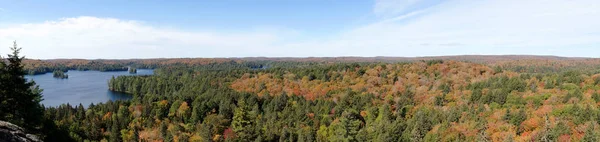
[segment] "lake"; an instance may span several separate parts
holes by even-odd
[[[67,71],[68,79],[60,79],[54,78],[52,73],[49,73],[37,75],[26,75],[25,78],[34,80],[43,90],[42,94],[44,99],[41,103],[47,107],[52,106],[56,106],[67,103],[74,105],[82,104],[86,107],[92,103],[96,104],[101,102],[105,102],[109,100],[119,100],[132,99],[131,95],[110,91],[108,88],[108,82],[112,76],[135,75],[153,75],[153,69],[138,69],[136,74],[131,74],[127,71],[113,71],[109,72],[91,71],[85,71],[71,70]]]

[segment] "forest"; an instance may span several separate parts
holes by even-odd
[[[251,58],[227,59],[192,59],[98,60],[22,60],[16,51],[2,67],[2,76],[18,83],[2,82],[2,106],[0,118],[24,126],[30,131],[38,134],[46,141],[272,141],[600,141],[600,60],[545,57],[524,57],[516,58],[467,56],[428,58],[279,58],[273,59]],[[107,84],[112,91],[124,92],[133,95],[133,99],[126,101],[112,101],[96,104],[65,104],[55,107],[46,107],[39,105],[42,90],[36,89],[34,82],[27,82],[21,77],[25,74],[69,69],[98,70],[127,69],[127,65],[137,68],[155,68],[155,74],[147,76],[114,76]],[[19,100],[33,106],[12,111],[9,100]],[[17,92],[30,97],[18,98],[11,97],[11,84],[23,84]]]
[[[533,66],[529,67],[536,72],[519,72],[502,69],[511,66],[493,67],[483,64],[446,60],[426,60],[422,61],[395,63],[371,62],[338,63],[320,62],[290,62],[222,63],[189,67],[176,65],[158,68],[154,76],[119,76],[110,80],[109,89],[134,94],[134,100],[91,105],[86,109],[82,106],[65,105],[46,109],[45,115],[53,120],[76,141],[95,140],[120,141],[356,141],[598,141],[600,113],[598,108],[600,76],[594,66],[583,70],[571,70],[549,66],[540,71]]]

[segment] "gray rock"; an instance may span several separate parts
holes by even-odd
[[[5,121],[0,121],[0,142],[41,142],[37,136],[30,134],[25,133],[23,129],[23,128],[20,127]]]

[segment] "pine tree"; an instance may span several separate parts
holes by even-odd
[[[19,55],[21,48],[17,47],[16,40],[11,48],[13,52],[7,56],[8,64],[2,63],[0,67],[2,67],[1,72],[2,80],[0,83],[0,90],[2,101],[0,111],[0,119],[5,120],[17,125],[24,127],[25,129],[34,131],[38,129],[42,121],[43,107],[39,104],[42,100],[41,89],[32,81],[28,81],[24,78],[25,72],[22,63],[24,57],[20,57]]]
[[[168,129],[167,122],[163,122],[165,121],[161,122],[161,123],[159,127],[159,131],[162,138],[165,139],[165,142],[169,136],[168,135]]]
[[[251,108],[246,104],[244,99],[240,99],[238,103],[238,107],[235,110],[232,122],[233,131],[234,131],[236,135],[239,140],[251,140],[254,138],[253,135],[253,131],[252,127],[254,118],[250,111],[251,111]]]
[[[340,116],[339,122],[333,123],[331,127],[334,129],[334,136],[330,138],[330,141],[357,141],[356,137],[362,127],[362,119],[355,109],[348,109],[343,112],[341,118]]]
[[[113,142],[119,141],[121,140],[119,130],[117,121],[113,120],[113,123],[111,125],[109,139],[110,137],[109,141],[115,141]],[[113,117],[113,119],[115,118],[117,117]]]

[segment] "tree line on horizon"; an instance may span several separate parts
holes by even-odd
[[[143,69],[152,69],[176,65],[189,67],[213,65],[218,64],[231,64],[246,65],[250,67],[268,66],[270,64],[286,66],[280,63],[291,62],[309,64],[348,63],[403,63],[429,61],[444,60],[449,60],[482,64],[495,68],[522,73],[542,73],[561,72],[571,70],[589,70],[591,67],[595,69],[600,69],[600,59],[596,58],[572,58],[551,56],[505,55],[464,55],[462,56],[442,56],[409,58],[405,57],[332,57],[310,58],[270,58],[258,57],[236,58],[170,58],[148,59],[125,59],[119,60],[99,59],[95,60],[77,59],[56,59],[48,60],[24,59],[23,62],[26,73],[32,75],[48,73],[58,70],[65,72],[68,70],[86,70],[109,71],[127,71],[127,67],[133,67]]]

